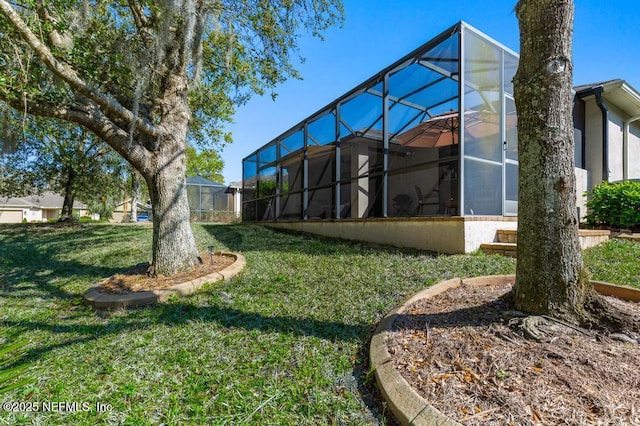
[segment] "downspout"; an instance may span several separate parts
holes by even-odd
[[[602,95],[603,89],[601,85],[596,92],[595,90],[595,96],[596,102],[602,113],[602,162],[602,181],[608,181],[609,177],[609,167],[608,144],[609,139],[608,124],[608,109],[603,100]]]
[[[635,121],[640,120],[640,115],[632,117],[624,121],[623,126],[623,180],[627,180],[629,178],[628,174],[629,156],[629,132],[630,124]]]

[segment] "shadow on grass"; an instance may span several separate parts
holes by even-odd
[[[27,354],[30,359],[38,359],[57,349],[79,344],[84,344],[114,335],[152,328],[157,325],[177,326],[197,322],[209,323],[213,326],[231,331],[235,329],[300,336],[308,336],[335,342],[352,342],[358,346],[359,358],[353,372],[360,394],[371,410],[378,412],[374,388],[368,380],[367,344],[375,326],[367,322],[345,323],[339,317],[336,321],[316,319],[306,315],[303,308],[299,316],[269,315],[235,309],[220,302],[208,307],[189,303],[189,298],[164,305],[129,310],[123,314],[105,316],[109,321],[96,321],[90,308],[77,307],[68,317],[59,311],[65,304],[42,309],[43,314],[53,313],[51,318],[26,319],[5,319],[1,325],[10,327],[17,333],[28,331],[44,331],[50,336]],[[43,235],[46,229],[25,233],[19,229],[0,229],[0,271],[0,300],[24,298],[63,299],[80,299],[80,295],[64,290],[65,284],[76,278],[85,282],[91,277],[107,277],[122,269],[83,264],[78,261],[62,261],[69,255],[83,251],[87,245],[105,246],[106,255],[117,252],[119,242],[134,238],[148,238],[149,229],[110,227],[88,227],[58,234]],[[197,226],[207,233],[203,239],[209,241],[214,239],[232,251],[246,253],[259,251],[293,253],[309,256],[390,253],[425,256],[426,252],[348,242],[302,234],[279,231],[251,225],[221,225],[206,224]]]
[[[98,225],[46,226],[40,225],[0,226],[0,298],[16,298],[37,297],[45,299],[79,299],[81,295],[66,291],[61,287],[76,278],[94,277],[98,280],[120,272],[123,268],[96,266],[78,261],[57,260],[73,253],[81,253],[89,247],[93,248],[97,246],[113,247],[120,241],[126,241],[133,238],[139,238],[148,231],[131,227],[129,229]],[[117,257],[118,253],[111,253],[112,257]]]
[[[296,336],[308,336],[335,342],[354,342],[358,347],[359,358],[352,372],[354,383],[363,402],[374,416],[382,419],[380,400],[373,382],[368,377],[368,344],[375,325],[366,323],[347,324],[337,321],[326,321],[301,317],[279,316],[267,316],[223,306],[198,306],[187,303],[173,303],[171,304],[137,308],[128,310],[125,315],[112,317],[107,324],[86,324],[40,321],[18,321],[6,320],[2,322],[2,326],[9,327],[18,333],[39,330],[61,335],[55,342],[41,344],[27,352],[26,361],[35,361],[58,349],[78,344],[88,344],[106,337],[123,333],[143,331],[159,324],[169,326],[186,325],[190,323],[206,323],[229,332],[236,330],[257,331],[264,333],[273,333]]]
[[[371,324],[346,324],[338,322],[282,316],[265,316],[258,313],[246,312],[231,308],[218,306],[201,307],[185,303],[175,303],[177,304],[159,305],[131,309],[126,312],[133,318],[119,317],[105,325],[52,323],[41,321],[17,321],[5,320],[2,324],[16,329],[31,330],[46,330],[56,333],[67,333],[85,335],[95,339],[108,335],[124,331],[139,330],[160,324],[170,326],[188,324],[195,321],[211,323],[230,330],[236,329],[253,330],[269,333],[273,332],[298,336],[310,336],[333,341],[351,341],[363,338],[371,328]],[[144,314],[136,318],[136,314]]]
[[[277,251],[298,253],[308,255],[329,255],[346,252],[355,254],[368,253],[401,253],[408,256],[436,256],[437,253],[416,249],[387,246],[364,242],[343,240],[286,230],[265,227],[260,225],[242,224],[202,224],[201,227],[209,234],[232,251],[240,252],[261,251]]]
[[[30,228],[27,232],[19,227],[4,228],[0,227],[1,257],[0,263],[3,267],[0,298],[41,298],[80,299],[81,295],[65,291],[56,283],[70,281],[76,276],[84,280],[91,276],[106,277],[123,269],[88,265],[75,261],[58,261],[56,257],[81,250],[85,243],[113,246],[123,239],[142,237],[148,230],[132,228],[88,226],[61,233],[51,232],[45,236],[47,228]],[[258,313],[246,312],[224,306],[196,306],[185,302],[179,302],[129,310],[122,316],[112,316],[108,324],[76,324],[69,320],[51,321],[4,321],[4,325],[25,330],[46,330],[56,333],[87,336],[67,343],[95,339],[109,334],[143,328],[157,324],[175,325],[186,324],[192,321],[213,322],[224,328],[253,330],[311,336],[334,341],[362,339],[371,327],[370,323],[353,325],[301,317],[265,316]],[[240,251],[259,248],[278,251],[291,244],[291,250],[302,253],[312,253],[317,249],[330,249],[331,245],[321,242],[321,247],[314,248],[314,238],[272,231],[257,227],[241,225],[202,225],[205,229],[221,242],[234,251]]]

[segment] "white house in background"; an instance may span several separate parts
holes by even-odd
[[[0,223],[43,222],[54,220],[60,217],[64,199],[61,195],[50,192],[45,192],[40,195],[35,195],[19,198],[10,197],[0,198]],[[77,217],[86,216],[91,216],[85,204],[75,201],[73,207],[74,213]]]
[[[640,178],[640,93],[621,78],[609,81],[579,86],[575,87],[574,116],[574,129],[576,152],[575,156],[579,194],[606,180],[611,182]],[[579,202],[582,206],[581,215],[587,210],[584,208],[585,198],[579,196]]]

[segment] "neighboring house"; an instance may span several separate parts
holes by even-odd
[[[187,194],[189,203],[191,220],[199,222],[230,221],[239,219],[241,208],[241,182],[228,186],[213,182],[200,176],[187,177]],[[112,222],[122,222],[131,213],[131,199],[129,198],[116,206],[112,216]],[[152,220],[152,212],[151,205],[138,202],[137,207],[138,214],[137,221],[145,221]]]
[[[131,198],[129,198],[115,206],[114,210],[112,214],[111,222],[123,222],[127,221],[131,213]],[[151,206],[138,201],[136,204],[137,206],[137,217],[132,221],[147,221],[151,220]]]
[[[231,221],[237,218],[238,210],[235,209],[237,200],[238,192],[231,188],[225,185],[213,182],[200,176],[195,176],[186,178],[187,184],[187,192],[191,216],[191,221],[204,222]]]
[[[24,218],[27,222],[36,221],[42,221],[42,211],[35,206],[24,199],[9,197],[0,199],[0,223],[22,223]]]
[[[640,106],[640,93],[623,80],[617,79],[599,83],[577,86],[574,105],[574,137],[576,148],[575,157],[579,194],[606,180],[610,182],[640,178]],[[582,212],[586,212],[585,197],[579,197],[578,204]]]
[[[226,192],[232,196],[233,204],[233,210],[235,219],[241,219],[242,203],[242,182],[232,182],[227,188]]]
[[[43,222],[58,219],[62,209],[64,198],[58,194],[50,192],[45,192],[40,195],[35,195],[19,198],[8,197],[6,198],[0,198],[0,223]],[[85,204],[78,202],[74,202],[73,208],[75,217],[91,216]]]
[[[246,157],[243,161],[243,220],[331,236],[451,253],[472,252],[485,242],[493,241],[497,229],[516,229],[518,205],[518,154],[517,119],[512,81],[520,61],[517,54],[464,22],[459,22]],[[585,217],[583,192],[606,179],[615,180],[640,177],[640,163],[628,160],[640,156],[640,94],[621,79],[577,88],[574,114],[579,215]]]

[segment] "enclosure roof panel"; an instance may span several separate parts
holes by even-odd
[[[214,182],[203,177],[199,176],[194,176],[192,177],[187,177],[186,180],[187,184],[196,185],[208,186],[221,187],[225,187],[226,189],[226,185]]]

